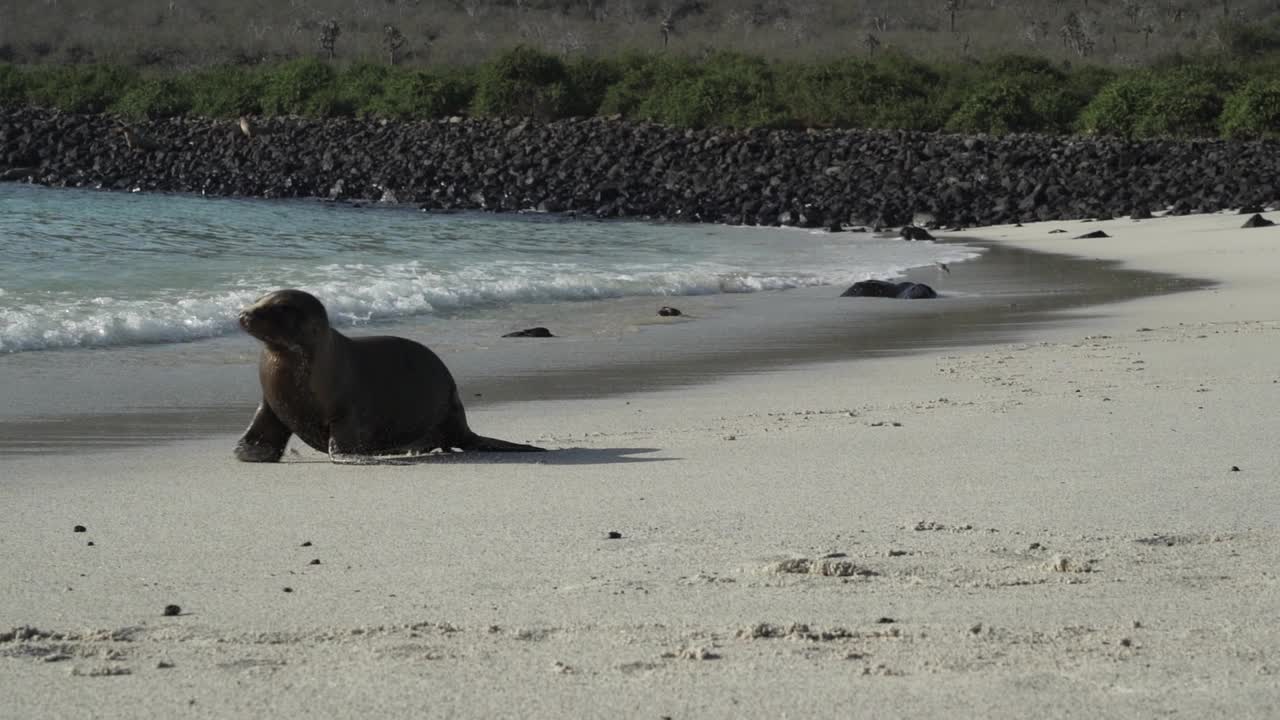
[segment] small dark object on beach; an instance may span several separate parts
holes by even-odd
[[[1055,229],[1049,231],[1049,234],[1059,234],[1066,233],[1067,231],[1063,229]]]
[[[543,338],[548,338],[555,337],[546,327],[534,327],[505,334],[501,337],[508,338],[526,337]]]
[[[1073,239],[1084,239],[1107,238],[1112,237],[1101,230],[1094,231],[1077,236]]]
[[[669,317],[683,316],[683,312],[676,308],[668,306],[664,306],[659,309],[658,316]]]
[[[87,531],[86,527],[82,525],[75,525],[73,528],[73,532],[82,533]]]
[[[1130,215],[1131,219],[1136,220],[1152,219],[1153,216],[1149,209],[1143,208],[1137,208],[1132,211]]]
[[[902,238],[910,241],[933,240],[934,238],[926,229],[919,227],[910,225],[902,227],[899,234]]]
[[[314,559],[309,562],[310,565],[319,565],[321,564],[321,560],[317,558],[318,559]]]
[[[879,624],[893,624],[897,622],[894,618],[888,617],[881,617],[875,621]]]
[[[293,588],[291,587],[283,587],[283,592],[287,593],[291,593],[293,592]]]
[[[87,546],[91,547],[95,546],[95,545],[94,541],[88,541],[87,544]]]
[[[1265,218],[1258,214],[1253,214],[1242,226],[1242,228],[1252,228],[1267,227],[1275,225],[1275,222]]]
[[[623,537],[621,533],[617,531],[609,531],[606,536],[607,539],[620,539]]]
[[[873,297],[903,299],[929,299],[936,298],[937,294],[930,286],[920,283],[905,282],[895,283],[879,280],[868,280],[855,283],[842,293],[841,297]]]
[[[1230,470],[1232,472],[1240,472],[1240,468],[1237,466],[1233,465]]]
[[[181,614],[181,609],[179,605],[174,604],[166,605],[163,611],[163,615],[168,617],[177,616]]]

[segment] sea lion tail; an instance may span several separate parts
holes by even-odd
[[[464,451],[499,452],[546,452],[544,448],[487,437],[481,436],[473,433],[466,443],[460,446]]]

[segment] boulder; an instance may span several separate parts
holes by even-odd
[[[868,280],[855,283],[842,293],[841,297],[872,297],[902,299],[929,299],[936,298],[937,294],[930,286],[920,283],[906,282],[896,283],[880,280]]]

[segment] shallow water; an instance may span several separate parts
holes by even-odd
[[[709,295],[844,284],[871,277],[895,277],[910,268],[977,257],[976,248],[904,241],[858,234],[825,234],[794,230],[575,220],[542,215],[426,214],[406,208],[361,208],[310,201],[270,201],[149,194],[127,194],[0,184],[0,242],[6,259],[0,267],[0,353],[176,343],[234,334],[235,312],[268,290],[286,286],[307,289],[325,301],[336,326],[390,323],[433,324],[433,334],[460,342],[482,321],[499,319],[519,307],[621,298]]]

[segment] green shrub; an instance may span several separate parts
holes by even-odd
[[[393,67],[368,63],[355,63],[336,75],[336,102],[335,113],[342,115],[364,115],[372,113],[374,108],[384,106],[386,86],[398,76],[406,72]]]
[[[634,54],[624,57],[619,63],[620,79],[608,87],[601,102],[598,112],[605,115],[618,114],[631,118],[655,114],[653,98],[660,88],[667,87],[695,76],[697,72],[693,62],[686,58]]]
[[[517,46],[479,68],[473,106],[477,115],[504,116],[528,116],[550,119],[564,116],[569,103],[568,74],[564,65],[558,57],[524,46]]]
[[[1280,80],[1259,78],[1246,83],[1227,99],[1220,121],[1221,130],[1223,135],[1230,138],[1280,137]]]
[[[135,118],[156,118],[171,117],[184,114],[192,109],[192,96],[188,80],[172,78],[153,78],[136,84],[111,106],[114,111]]]
[[[989,82],[971,93],[951,117],[945,129],[954,132],[1006,134],[1044,130],[1048,124],[1046,120],[1033,106],[1033,86],[1025,81],[1005,79]]]
[[[32,104],[77,113],[95,113],[104,111],[117,100],[126,94],[136,79],[135,72],[122,67],[102,65],[84,65],[80,66],[48,66],[39,68],[29,76],[27,97]]]
[[[219,66],[195,73],[190,80],[191,102],[191,113],[206,117],[233,117],[256,114],[263,112],[261,100],[264,94],[265,82],[261,74],[239,66]]]
[[[623,77],[623,65],[619,61],[578,56],[566,65],[568,96],[564,110],[567,115],[580,117],[596,115],[605,99],[608,89]]]
[[[334,71],[331,66],[318,59],[308,58],[288,62],[267,73],[260,103],[264,113],[276,115],[332,116],[340,109]]]
[[[1236,76],[1233,72],[1211,67],[1185,66],[1159,72],[1141,71],[1119,78],[1102,89],[1081,115],[1081,128],[1091,133],[1141,137],[1200,136],[1215,134],[1223,107],[1225,94],[1229,92]]]
[[[365,108],[370,114],[401,119],[420,119],[444,117],[463,113],[471,102],[474,90],[471,84],[459,77],[440,76],[424,72],[411,71],[393,74],[386,82],[381,93]]]
[[[676,126],[700,128],[710,126],[749,127],[773,126],[782,123],[783,112],[775,91],[773,73],[767,61],[732,53],[718,53],[697,68],[668,84],[660,84],[651,89],[649,97],[642,103],[637,113],[640,118]]]
[[[25,74],[12,64],[0,63],[0,107],[9,106],[20,106],[26,102],[28,81]]]

